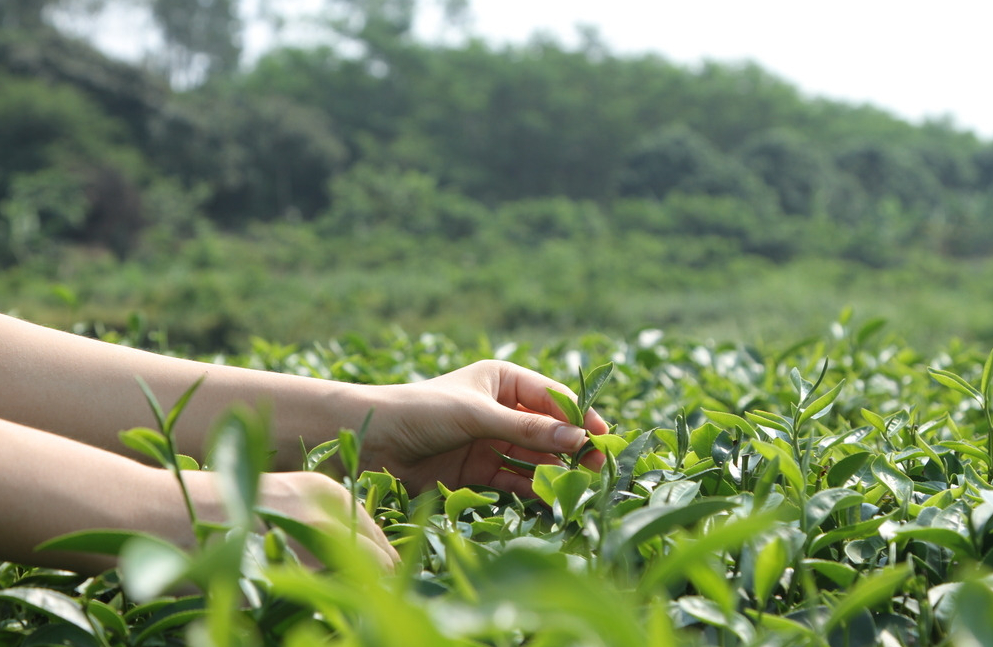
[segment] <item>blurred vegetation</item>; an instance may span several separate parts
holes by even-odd
[[[245,348],[252,334],[293,343],[396,324],[414,332],[434,329],[466,342],[479,334],[545,337],[585,330],[625,332],[648,325],[700,335],[771,337],[816,331],[845,304],[890,319],[911,342],[923,346],[952,334],[993,343],[993,144],[941,121],[913,126],[875,108],[810,98],[752,63],[709,63],[690,68],[654,55],[618,56],[588,30],[575,48],[538,36],[524,45],[494,47],[463,31],[467,2],[444,2],[450,28],[464,35],[446,44],[421,42],[411,32],[419,6],[414,0],[326,0],[311,27],[322,35],[306,47],[285,47],[240,66],[245,15],[238,1],[129,3],[147,10],[162,42],[140,65],[113,60],[61,27],[69,18],[95,20],[124,0],[21,0],[0,4],[0,309],[63,327],[82,320],[117,329],[154,323],[176,342],[201,350]],[[269,2],[261,19],[284,20]]]

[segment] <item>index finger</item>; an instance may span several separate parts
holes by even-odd
[[[499,384],[496,396],[499,403],[505,406],[551,416],[563,422],[569,422],[566,415],[556,403],[547,390],[551,389],[566,394],[576,402],[577,395],[566,386],[539,373],[507,362],[500,364]],[[592,433],[598,435],[607,433],[609,427],[596,410],[591,407],[584,416],[584,427]]]

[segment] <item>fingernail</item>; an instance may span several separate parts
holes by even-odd
[[[585,431],[576,427],[569,425],[560,425],[555,430],[553,436],[553,443],[562,451],[572,452],[580,449],[585,442],[586,438]]]

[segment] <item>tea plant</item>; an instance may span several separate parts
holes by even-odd
[[[592,402],[615,427],[588,442],[607,457],[602,471],[592,472],[575,456],[564,456],[562,465],[532,465],[534,498],[526,499],[485,487],[437,488],[415,495],[389,472],[358,472],[361,430],[302,451],[302,467],[313,471],[333,455],[346,467],[344,482],[404,556],[396,575],[385,577],[352,545],[353,540],[256,507],[258,475],[267,467],[265,413],[234,409],[217,424],[206,468],[218,472],[228,513],[226,524],[206,524],[190,514],[200,542],[188,552],[143,533],[87,532],[54,540],[46,547],[118,554],[120,567],[88,580],[63,571],[0,565],[0,645],[494,645],[988,645],[993,634],[993,509],[991,421],[992,358],[953,342],[930,358],[882,336],[878,320],[853,329],[847,314],[829,335],[782,349],[672,340],[649,330],[626,342],[592,335],[555,347],[460,348],[441,336],[395,337],[374,342],[356,336],[280,355],[280,370],[319,377],[387,384],[430,377],[483,357],[509,358],[577,387],[578,401],[552,394],[567,419],[579,425]],[[121,439],[174,472],[182,488],[182,470],[200,468],[175,452],[170,431],[187,400],[195,398],[195,385],[170,413],[160,411],[149,393],[160,429],[130,430]],[[324,564],[322,571],[303,567],[290,547],[295,542]],[[258,364],[260,357],[227,357],[234,364]]]

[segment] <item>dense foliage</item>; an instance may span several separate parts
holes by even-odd
[[[419,6],[412,0],[328,0],[321,4],[323,35],[309,46],[281,48],[238,68],[239,2],[141,2],[165,43],[140,66],[112,60],[68,33],[66,25],[86,21],[85,8],[118,5],[117,0],[4,2],[0,19],[0,308],[61,327],[89,320],[122,331],[141,319],[155,320],[179,344],[201,350],[246,350],[251,335],[299,343],[356,330],[377,331],[387,320],[411,331],[439,331],[465,343],[480,332],[539,340],[592,329],[619,335],[646,324],[698,335],[775,337],[808,334],[846,303],[888,318],[924,348],[951,333],[993,343],[987,288],[993,274],[993,146],[942,121],[913,127],[877,109],[810,98],[753,64],[711,63],[688,68],[654,55],[617,56],[589,30],[575,48],[539,36],[526,44],[496,47],[466,35],[440,43],[420,43],[410,31]],[[456,19],[467,3],[448,1],[445,8]]]
[[[398,574],[384,578],[351,547],[349,537],[332,536],[261,510],[270,530],[252,533],[253,479],[266,460],[264,418],[237,409],[219,423],[213,441],[240,452],[241,460],[217,462],[221,477],[241,485],[230,490],[228,527],[200,529],[213,537],[190,554],[150,537],[100,533],[70,537],[55,544],[122,555],[120,569],[86,580],[65,572],[0,564],[0,644],[149,645],[566,645],[986,645],[992,633],[989,564],[993,553],[990,420],[990,359],[956,342],[927,357],[884,335],[878,319],[854,325],[845,313],[828,334],[789,347],[702,343],[669,339],[650,329],[625,342],[594,335],[547,347],[460,348],[441,336],[350,338],[301,350],[257,341],[253,352],[227,362],[327,378],[383,383],[423,379],[494,354],[531,366],[579,387],[577,369],[613,363],[613,376],[586,370],[591,398],[600,387],[596,407],[616,425],[611,435],[594,441],[609,457],[600,474],[578,467],[541,466],[535,472],[535,501],[481,488],[434,489],[416,496],[388,473],[353,473],[344,479],[405,556]],[[169,412],[158,441],[146,429],[123,439],[174,467],[191,467],[169,453]],[[362,444],[341,441],[311,449],[300,461],[312,470],[336,450],[347,472]],[[326,573],[296,567],[288,537],[308,547],[329,567]],[[194,590],[176,598],[167,587],[191,577]]]

